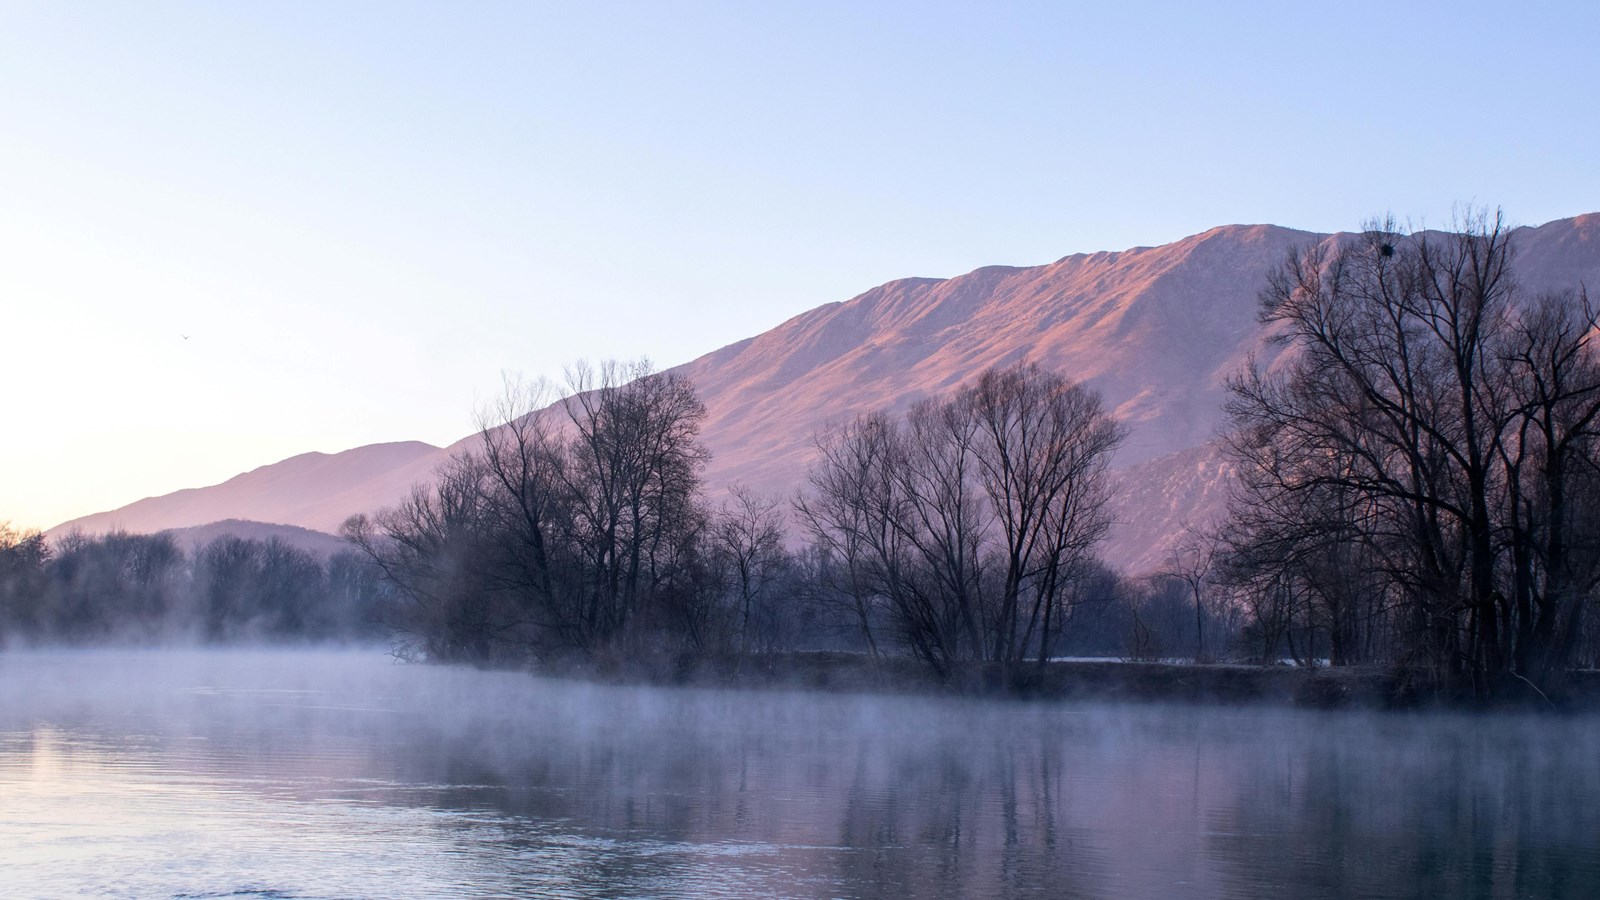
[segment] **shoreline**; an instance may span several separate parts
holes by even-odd
[[[1319,667],[1269,666],[1077,659],[1028,664],[1011,680],[997,664],[969,664],[941,680],[918,661],[901,658],[874,659],[864,654],[822,651],[678,660],[655,666],[638,663],[533,669],[540,676],[614,684],[740,689],[790,689],[837,693],[876,693],[1004,699],[1032,702],[1170,703],[1193,705],[1252,705],[1315,709],[1497,711],[1539,711],[1558,714],[1600,712],[1600,671],[1581,670],[1571,673],[1568,692],[1552,701],[1535,696],[1486,702],[1470,695],[1452,696],[1409,687],[1403,674],[1374,667]]]
[[[923,663],[907,657],[874,658],[862,652],[808,651],[718,656],[648,655],[538,666],[506,660],[480,662],[412,659],[396,653],[391,645],[356,642],[258,642],[223,644],[176,642],[0,645],[0,658],[19,653],[170,652],[174,651],[233,652],[300,650],[360,651],[390,656],[401,664],[473,668],[600,685],[782,691],[987,699],[1033,703],[1132,703],[1377,711],[1534,712],[1559,715],[1600,713],[1600,670],[1570,671],[1564,693],[1548,699],[1531,691],[1487,701],[1468,693],[1451,694],[1427,689],[1401,672],[1373,666],[1294,666],[1082,658],[1027,663],[1009,675],[998,663],[967,663],[940,679]]]

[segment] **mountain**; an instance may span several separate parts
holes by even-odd
[[[1103,551],[1110,562],[1135,572],[1157,569],[1182,522],[1202,524],[1217,515],[1225,498],[1226,473],[1212,443],[1223,421],[1224,380],[1252,356],[1269,366],[1278,352],[1256,320],[1257,299],[1268,271],[1297,246],[1348,239],[1267,225],[1222,226],[1166,245],[1071,256],[1035,267],[987,267],[950,279],[910,278],[889,282],[847,301],[820,306],[759,335],[707,354],[678,368],[694,380],[709,412],[701,435],[714,456],[705,476],[714,494],[736,482],[787,495],[802,485],[816,430],[874,408],[902,409],[918,398],[950,390],[987,366],[1029,360],[1094,386],[1131,431],[1117,458],[1119,522]],[[305,454],[238,476],[220,485],[178,492],[57,526],[152,531],[238,517],[332,531],[346,515],[392,503],[450,453],[477,440],[473,435],[446,449],[415,443],[374,445],[331,455]],[[1600,283],[1600,213],[1517,230],[1518,274],[1528,290]]]
[[[76,529],[95,534],[115,530],[146,533],[185,528],[230,519],[290,525],[330,533],[350,514],[393,503],[410,484],[426,479],[445,451],[420,441],[369,445],[333,454],[313,452],[303,454],[235,476],[217,485],[183,490],[142,500],[111,511],[75,519],[52,528],[49,533],[55,535]]]
[[[741,480],[769,489],[791,485],[810,457],[811,434],[819,425],[877,407],[902,408],[921,397],[950,390],[987,366],[1028,359],[1097,388],[1131,432],[1116,462],[1123,467],[1204,443],[1213,437],[1223,397],[1222,379],[1262,346],[1253,315],[1266,271],[1294,245],[1323,237],[1270,226],[1235,226],[1215,229],[1163,247],[1070,256],[1049,265],[1025,268],[990,267],[948,280],[908,279],[885,284],[849,301],[814,309],[758,337],[725,348],[685,365],[711,410],[705,431],[716,455],[709,474],[715,484]]]

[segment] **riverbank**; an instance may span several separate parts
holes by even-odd
[[[1600,670],[1571,671],[1564,692],[1548,698],[1529,687],[1489,703],[1468,693],[1452,696],[1418,687],[1418,679],[1375,667],[1311,667],[1128,661],[1110,658],[1054,660],[1041,667],[1031,662],[1010,675],[994,664],[969,664],[938,678],[925,664],[903,657],[875,659],[867,654],[832,650],[704,657],[689,655],[636,656],[531,668],[507,660],[478,664],[477,668],[522,671],[579,682],[705,688],[795,690],[836,693],[977,697],[1049,702],[1154,703],[1380,710],[1453,709],[1469,710],[1518,709],[1572,713],[1600,713]],[[120,642],[100,645],[41,646],[25,652],[92,654],[101,650],[202,651],[362,648],[381,653],[378,645],[286,644],[263,643],[220,646],[189,643]]]
[[[591,680],[685,686],[796,689],[849,693],[933,694],[1083,702],[1154,702],[1362,709],[1483,708],[1486,704],[1470,696],[1451,697],[1417,689],[1403,674],[1371,667],[1302,667],[1124,661],[1115,659],[1051,661],[1042,667],[1031,664],[1009,677],[999,666],[979,664],[964,667],[940,678],[921,663],[908,659],[874,659],[866,654],[835,652],[797,652],[766,655],[679,659],[648,665],[636,661],[548,673]],[[1572,672],[1569,689],[1559,697],[1547,698],[1532,692],[1492,704],[1497,708],[1538,708],[1577,712],[1600,711],[1600,671]]]

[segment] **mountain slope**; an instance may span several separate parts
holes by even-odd
[[[1209,441],[1219,420],[1223,379],[1253,351],[1267,353],[1253,316],[1266,271],[1294,245],[1324,237],[1270,226],[1234,226],[1214,230],[1162,247],[1068,257],[1050,265],[1028,268],[987,268],[947,280],[912,279],[890,282],[850,301],[810,311],[758,337],[720,350],[685,365],[710,409],[704,436],[716,455],[707,476],[714,484],[742,480],[765,489],[791,488],[810,457],[812,433],[818,426],[874,407],[902,408],[920,397],[949,390],[987,366],[1029,359],[1094,386],[1132,430],[1117,465],[1130,465]]]
[[[214,486],[187,489],[153,498],[147,498],[109,512],[99,513],[66,522],[50,530],[53,535],[76,529],[96,534],[117,529],[145,533],[184,528],[230,519],[291,525],[332,533],[349,514],[393,503],[408,485],[426,478],[444,451],[423,442],[398,442],[363,446],[334,454],[306,453],[246,472]]]
[[[1225,473],[1211,443],[1223,421],[1224,380],[1253,355],[1268,365],[1278,352],[1256,320],[1257,298],[1268,272],[1295,246],[1346,239],[1265,225],[1219,227],[1164,246],[1070,256],[1041,267],[987,267],[950,279],[911,278],[889,282],[848,301],[820,306],[755,337],[724,347],[679,368],[695,381],[709,412],[701,435],[714,456],[706,474],[713,496],[735,481],[787,496],[802,485],[816,430],[874,408],[903,408],[920,397],[948,391],[987,366],[1028,359],[1094,386],[1131,431],[1117,459],[1119,524],[1104,550],[1109,561],[1136,572],[1159,568],[1168,540],[1185,520],[1199,525],[1217,516],[1225,497]],[[151,531],[236,517],[332,531],[346,515],[392,503],[452,451],[476,441],[470,436],[449,449],[414,443],[367,446],[331,456],[311,453],[256,470],[214,487],[176,492],[57,527]],[[1520,280],[1528,291],[1600,282],[1600,213],[1516,231]]]

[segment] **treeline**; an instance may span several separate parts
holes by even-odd
[[[984,668],[1014,682],[1028,682],[1050,659],[1073,655],[1149,659],[1190,658],[1198,628],[1220,647],[1240,629],[1233,613],[1204,605],[1198,618],[1181,579],[1124,579],[1092,552],[1110,525],[1108,463],[1123,433],[1093,392],[1030,364],[989,370],[948,396],[924,400],[901,415],[874,412],[820,433],[805,489],[786,499],[735,487],[718,501],[707,496],[699,474],[708,457],[697,436],[705,411],[686,378],[638,363],[577,368],[559,401],[552,386],[509,383],[497,405],[481,413],[478,444],[451,457],[432,485],[420,485],[398,506],[346,521],[342,533],[371,560],[394,590],[391,624],[402,656],[568,670],[577,667],[662,673],[706,660],[757,659],[791,651],[828,650],[917,659],[941,679]]]
[[[387,587],[366,558],[352,552],[339,553],[326,560],[274,538],[262,541],[231,536],[218,537],[189,554],[168,534],[143,535],[119,533],[96,536],[70,534],[51,545],[42,534],[0,527],[0,645],[168,642],[234,643],[263,641],[380,640],[386,636]]]
[[[1032,365],[990,370],[949,397],[921,402],[903,416],[871,413],[820,436],[808,488],[791,501],[737,488],[715,506],[704,494],[700,472],[708,456],[697,439],[705,411],[688,380],[635,363],[574,371],[563,400],[551,405],[549,387],[510,385],[498,406],[482,415],[479,445],[452,458],[433,485],[416,487],[405,503],[371,516],[352,517],[342,530],[396,588],[398,632],[405,649],[426,658],[540,665],[661,665],[674,660],[804,649],[844,649],[914,656],[942,676],[967,663],[992,663],[1011,673],[1070,650],[1068,622],[1086,601],[1112,602],[1128,594],[1091,553],[1108,526],[1106,466],[1123,433],[1092,392]],[[1101,651],[1119,652],[1118,625],[1082,629]]]

